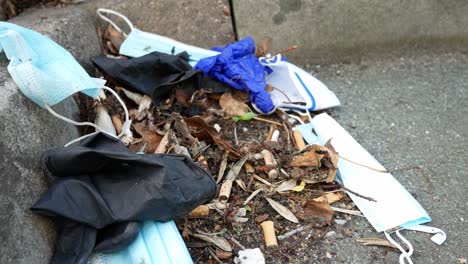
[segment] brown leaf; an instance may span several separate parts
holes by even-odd
[[[239,116],[243,115],[248,112],[249,112],[249,110],[248,106],[244,103],[237,100],[229,93],[224,93],[221,97],[219,101],[219,103],[221,107],[225,112],[227,114],[231,116]]]
[[[324,195],[314,199],[314,201],[321,202],[326,202],[329,204],[331,204],[340,200],[344,198],[345,196],[345,194],[341,192],[336,192],[332,193],[327,193]]]
[[[257,44],[256,49],[255,57],[263,57],[268,54],[270,49],[272,45],[272,38],[266,36]]]
[[[152,131],[148,128],[148,127],[145,120],[141,122],[135,123],[132,125],[136,132],[141,135],[143,143],[147,143],[147,147],[146,152],[149,153],[154,153],[158,146],[162,138],[163,137],[156,132]]]
[[[299,155],[293,157],[292,161],[289,164],[290,167],[320,167],[321,165],[321,161],[324,155],[316,152],[321,151],[325,151],[327,150],[323,147],[319,145],[312,145],[309,150]]]
[[[217,248],[216,252],[216,256],[220,259],[225,260],[223,259],[228,259],[232,257],[232,252],[230,252],[219,250]]]
[[[255,222],[258,223],[264,222],[264,221],[268,219],[269,215],[268,214],[265,214],[258,216],[255,218]]]
[[[326,224],[330,225],[333,215],[333,209],[329,206],[328,202],[319,202],[312,200],[307,200],[302,207],[300,212],[297,213],[297,216],[301,219],[305,221],[317,221],[317,225],[321,226],[322,225]]]
[[[232,154],[238,158],[244,156],[236,149],[227,142],[223,140],[218,132],[214,127],[210,126],[199,116],[195,116],[193,117],[184,119],[186,124],[192,128],[196,130],[191,133],[200,140],[206,139],[208,137],[212,139],[216,144],[225,150],[229,151]]]
[[[330,183],[334,181],[335,181],[337,169],[338,167],[338,154],[335,150],[333,146],[332,147],[331,142],[332,138],[326,142],[324,146],[327,150],[327,153],[322,161],[324,166],[325,166],[330,169],[329,170],[328,177],[325,181],[325,182]]]
[[[190,217],[204,217],[209,215],[209,207],[206,205],[200,205],[191,211],[188,215]]]
[[[121,45],[125,39],[125,38],[122,33],[118,31],[110,24],[109,25],[106,30],[105,35],[106,39],[108,39],[110,44],[113,46],[112,49],[117,51],[115,54],[118,54],[118,49],[119,50]]]

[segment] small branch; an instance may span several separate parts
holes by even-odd
[[[288,238],[294,235],[312,227],[312,224],[308,224],[295,229],[285,233],[285,234],[278,236],[277,237],[278,240],[283,240]]]
[[[237,240],[233,237],[228,238],[236,245],[243,250],[244,250],[247,248],[244,246]]]
[[[294,46],[291,46],[285,49],[279,51],[273,56],[279,55],[277,54],[281,54],[292,51],[298,48],[298,46],[296,45],[292,45]]]
[[[262,118],[258,117],[253,117],[254,120],[260,121],[276,125],[280,127],[282,126],[282,124],[278,122]]]
[[[349,189],[341,184],[338,183],[338,186],[343,190],[353,194],[354,195],[361,198],[368,200],[368,201],[377,202],[376,200],[370,197],[365,196],[355,192]]]
[[[347,161],[359,166],[364,167],[371,170],[378,172],[384,173],[388,173],[388,170],[384,169],[383,170],[381,169],[376,169],[360,163],[354,161],[339,155],[336,155],[340,158]]]
[[[207,249],[212,258],[218,263],[220,264],[224,264],[223,263],[209,247],[208,249]]]

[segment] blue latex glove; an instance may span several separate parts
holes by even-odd
[[[216,47],[211,49],[222,53],[218,55],[202,59],[195,65],[195,69],[199,69],[203,71],[205,75],[208,75],[236,89],[250,93],[250,101],[260,110],[264,113],[270,112],[274,109],[274,105],[266,89],[265,74],[265,69],[255,56],[255,44],[251,36],[237,42],[221,47]]]

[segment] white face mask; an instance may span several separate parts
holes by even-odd
[[[445,233],[439,229],[420,225],[432,221],[427,213],[422,207],[400,183],[389,173],[385,173],[379,172],[340,158],[338,165],[339,174],[344,186],[362,195],[373,198],[377,201],[374,202],[361,198],[349,193],[349,195],[360,210],[372,225],[379,232],[384,232],[391,242],[399,246],[390,236],[388,233],[399,229],[407,229],[437,234],[431,239],[438,244],[442,244],[445,240]],[[340,156],[345,158],[349,158],[353,161],[378,170],[385,170],[385,168],[373,157],[342,127],[331,117],[325,113],[313,117],[312,123],[321,144],[331,139],[331,143]],[[404,252],[400,258],[401,264],[405,260],[411,263],[412,246],[407,240],[402,237],[398,230],[396,232],[398,237],[410,247],[409,253],[400,248]]]
[[[92,255],[88,261],[88,264],[138,264],[142,263],[153,264],[192,264],[193,262],[183,240],[178,231],[174,221],[164,222],[145,221],[141,224],[139,236],[128,247],[120,251],[110,254],[96,253]]]
[[[97,11],[98,16],[112,25],[117,30],[125,35],[126,37],[120,48],[119,53],[126,56],[133,57],[140,57],[155,51],[168,54],[175,55],[185,51],[189,54],[189,65],[194,66],[200,59],[217,55],[220,53],[218,52],[201,48],[183,43],[157,34],[145,32],[135,28],[130,20],[125,16],[115,11],[103,8],[99,8]],[[128,35],[110,19],[103,14],[111,14],[120,17],[128,25],[130,32]]]

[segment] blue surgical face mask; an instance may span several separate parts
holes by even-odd
[[[110,23],[117,30],[125,35],[126,37],[120,48],[119,53],[126,56],[133,57],[140,57],[155,51],[168,54],[175,55],[185,51],[189,54],[189,65],[194,66],[200,59],[217,55],[220,53],[218,52],[189,45],[157,34],[145,32],[135,28],[129,19],[123,15],[115,11],[103,8],[99,8],[96,13],[104,20]],[[130,30],[128,35],[110,19],[103,14],[111,14],[119,17],[126,22]]]
[[[437,234],[431,238],[435,243],[440,244],[445,241],[445,233],[439,229],[420,225],[432,221],[427,213],[422,207],[400,183],[389,173],[379,172],[375,170],[381,170],[385,171],[385,168],[373,157],[342,127],[331,117],[324,113],[313,118],[311,122],[321,144],[323,144],[331,139],[331,143],[340,156],[338,164],[339,176],[344,186],[357,193],[375,199],[375,202],[364,199],[349,193],[349,195],[360,210],[372,225],[379,232],[384,232],[391,242],[399,246],[388,234],[398,229],[407,229]],[[407,240],[402,237],[399,231],[396,231],[398,237],[409,246],[409,252],[404,251],[400,246],[403,253],[400,258],[401,264],[405,260],[411,263],[412,246]]]
[[[117,252],[109,254],[97,253],[93,254],[88,261],[88,264],[138,264],[142,263],[155,264],[192,264],[193,262],[182,238],[174,222],[174,221],[164,222],[146,221],[140,224],[140,231],[137,238],[126,248]]]
[[[3,50],[10,61],[8,66],[8,70],[14,81],[23,94],[41,107],[49,111],[52,115],[69,123],[80,126],[86,125],[93,126],[99,131],[109,134],[109,133],[93,123],[87,122],[77,122],[62,116],[54,111],[51,107],[68,97],[78,92],[82,92],[94,98],[98,97],[102,87],[115,95],[124,108],[126,120],[122,132],[118,137],[126,136],[131,138],[130,123],[128,112],[123,102],[114,91],[109,88],[104,86],[105,80],[91,78],[70,53],[49,38],[35,31],[13,24],[5,22],[0,22],[0,51]],[[90,135],[86,135],[75,140],[69,143],[70,144]]]
[[[5,22],[0,22],[0,50],[3,49],[10,62],[8,66],[8,71],[17,85],[24,95],[44,109],[46,105],[51,106],[56,104],[75,93],[80,91],[92,97],[97,97],[100,91],[97,85],[93,80],[78,63],[69,52],[47,37],[39,33],[17,25]]]

